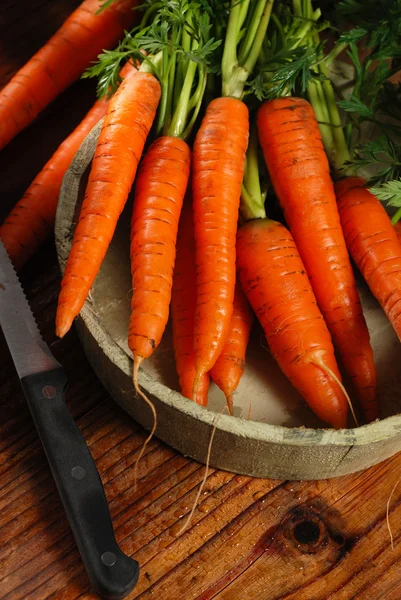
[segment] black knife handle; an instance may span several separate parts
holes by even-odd
[[[95,464],[84,439],[65,403],[64,393],[67,381],[64,370],[60,368],[46,373],[31,375],[23,378],[21,382],[31,413],[40,437],[79,550],[93,589],[100,596],[108,600],[118,600],[124,598],[136,585],[139,574],[139,564],[120,550],[115,538],[109,510],[102,483]]]

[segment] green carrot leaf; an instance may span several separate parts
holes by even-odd
[[[382,202],[387,203],[385,205],[400,208],[401,206],[401,180],[391,180],[384,183],[379,187],[374,187],[370,188],[371,193],[372,193]]]
[[[345,166],[349,169],[356,172],[359,170],[374,167],[375,173],[371,177],[369,181],[369,186],[380,186],[392,180],[397,180],[401,178],[401,145],[391,139],[387,136],[383,135],[377,139],[357,147],[354,151],[353,160],[348,162]]]
[[[339,38],[339,42],[341,43],[343,42],[349,44],[356,44],[362,40],[366,36],[368,32],[367,30],[358,26],[350,30],[342,33]]]
[[[347,112],[353,113],[357,113],[360,117],[368,119],[374,119],[374,111],[361,100],[352,94],[349,99],[339,101],[338,104],[341,108]]]
[[[284,49],[276,53],[260,67],[254,78],[249,82],[249,86],[259,100],[267,99],[271,99],[292,93],[299,84],[301,93],[305,92],[310,81],[319,76],[310,69],[318,62],[321,55],[321,45],[316,48],[301,46],[291,49]]]

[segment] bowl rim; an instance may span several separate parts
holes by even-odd
[[[184,397],[177,391],[170,388],[164,384],[155,380],[141,368],[139,383],[148,393],[156,397],[166,405],[208,425],[214,425],[218,419],[217,428],[227,433],[266,442],[297,446],[333,445],[338,446],[362,445],[375,443],[387,438],[392,434],[398,434],[401,430],[401,415],[394,415],[372,423],[353,428],[337,430],[329,428],[290,427],[249,420],[240,417],[217,413],[199,405]],[[87,329],[91,332],[99,346],[109,360],[131,378],[133,360],[115,340],[99,319],[90,300],[87,300],[80,316]]]

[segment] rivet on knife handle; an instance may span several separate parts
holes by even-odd
[[[120,549],[115,538],[108,506],[101,481],[97,469],[83,437],[67,407],[64,398],[64,392],[67,382],[64,370],[60,368],[46,373],[39,373],[22,378],[21,383],[33,418],[44,448],[78,547],[92,586],[96,593],[107,600],[118,600],[126,597],[136,584],[139,574],[138,563],[124,554]]]

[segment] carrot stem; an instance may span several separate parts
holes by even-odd
[[[260,0],[254,5],[247,0],[241,3],[236,0],[232,0],[225,41],[222,62],[222,96],[241,99],[244,93],[244,87],[247,80],[254,67],[262,49],[273,6],[275,0]],[[245,38],[242,27],[246,21],[246,27]]]
[[[180,98],[172,119],[170,125],[166,128],[165,135],[169,135],[173,137],[182,137],[185,130],[188,116],[188,112],[193,84],[197,68],[197,65],[194,61],[190,61],[186,73],[183,86],[181,90]]]
[[[248,149],[246,159],[244,176],[241,194],[240,209],[241,216],[245,220],[260,218],[266,218],[266,212],[264,204],[265,196],[261,191],[259,171],[258,152],[259,145],[258,140],[256,125],[254,124],[251,129]]]
[[[391,219],[391,223],[394,225],[398,223],[401,218],[401,208],[399,208],[396,212]]]
[[[250,73],[253,69],[255,65],[261,50],[265,37],[273,6],[275,0],[268,0],[263,13],[251,50],[247,59],[244,65],[244,69]]]
[[[188,105],[188,112],[193,110],[192,117],[188,123],[186,128],[182,134],[182,139],[187,139],[191,132],[200,111],[206,87],[206,84],[208,77],[205,69],[199,69],[199,76],[198,85]]]
[[[337,105],[334,90],[328,72],[328,66],[337,55],[344,50],[347,44],[340,44],[315,67],[317,77],[308,84],[307,93],[317,118],[324,146],[332,165],[337,171],[341,170],[346,162],[350,160],[350,154],[347,141],[344,132],[339,111]],[[296,15],[307,20],[310,29],[311,25],[317,22],[321,15],[320,9],[313,10],[311,0],[293,0],[294,11]],[[314,29],[306,42],[311,46],[317,48],[320,41],[318,30]]]
[[[146,26],[153,14],[162,8],[163,4],[163,2],[153,2],[149,7],[144,13],[141,20],[141,26],[144,27]]]
[[[263,17],[264,8],[265,2],[259,0],[255,13],[255,17],[249,27],[247,27],[247,32],[238,59],[240,64],[244,63],[251,52],[254,41],[257,35],[258,30],[260,21]]]
[[[313,107],[319,127],[325,149],[330,159],[334,156],[334,141],[330,118],[325,101],[324,95],[321,82],[317,79],[313,79],[308,85],[308,90],[307,90],[309,99]]]

